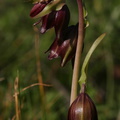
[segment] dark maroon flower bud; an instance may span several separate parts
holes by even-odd
[[[92,100],[88,95],[89,94],[87,94],[83,92],[81,93],[80,93],[78,97],[76,99],[71,105],[69,109],[68,116],[68,120],[98,120],[98,118],[96,108]]]
[[[66,29],[63,33],[63,37],[62,35],[61,39],[56,38],[52,45],[51,46],[48,50],[49,52],[50,50],[48,58],[51,60],[51,59],[56,58],[60,56],[62,58],[61,62],[61,66],[64,66],[69,60],[73,58],[75,54],[77,41],[78,31],[78,25],[74,26],[71,26]]]
[[[45,7],[48,3],[36,3],[33,7],[30,12],[30,17],[34,17],[40,13]]]

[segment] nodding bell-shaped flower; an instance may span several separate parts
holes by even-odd
[[[51,61],[51,59],[61,57],[61,66],[64,66],[69,60],[74,58],[75,54],[77,41],[78,33],[78,23],[77,25],[73,26],[75,25],[68,27],[63,33],[63,37],[62,35],[61,39],[59,39],[56,37],[55,41],[53,43],[47,51],[49,51],[49,55],[48,57]]]
[[[81,92],[76,99],[71,105],[69,109],[68,116],[68,120],[98,120],[98,118],[96,108],[92,100],[88,95],[87,93]]]

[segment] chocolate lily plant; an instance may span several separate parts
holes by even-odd
[[[70,107],[68,113],[68,120],[98,120],[97,110],[93,101],[86,92],[85,90],[86,86],[86,81],[87,77],[86,72],[86,67],[91,56],[94,50],[103,38],[104,38],[105,34],[102,34],[93,44],[86,57],[81,70],[81,76],[79,82],[80,88],[80,92],[77,96],[77,91],[78,81],[80,70],[80,64],[81,54],[83,50],[83,46],[86,26],[87,28],[89,24],[87,20],[87,12],[82,1],[83,0],[77,0],[79,15],[79,19],[76,23],[76,25],[73,25],[69,26],[70,16],[70,12],[68,7],[64,0],[35,0],[33,3],[33,7],[30,12],[30,17],[33,18],[39,18],[38,22],[34,23],[34,26],[38,25],[39,32],[42,34],[46,33],[49,29],[54,28],[55,33],[55,37],[53,43],[51,43],[51,44],[46,51],[47,52],[49,53],[48,58],[48,59],[52,60],[50,59],[61,57],[61,66],[65,66],[66,63],[71,60],[73,64],[73,70],[72,85],[71,90]]]

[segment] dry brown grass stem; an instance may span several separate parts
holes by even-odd
[[[35,83],[22,89],[21,92],[22,92],[32,87],[39,85],[40,86],[44,86],[51,87],[53,85],[43,84],[39,83]]]
[[[23,92],[28,89],[32,87],[37,86],[39,85],[40,87],[40,85],[48,87],[51,87],[53,85],[43,84],[39,83],[35,83],[26,87],[21,90],[19,90],[21,91],[16,93],[12,96],[14,97],[22,92]]]
[[[39,32],[36,26],[34,26],[35,36],[35,48],[36,62],[37,72],[38,82],[42,84],[43,84],[43,81],[41,71],[40,57],[39,50],[39,43],[40,39],[39,36]],[[42,105],[41,103],[42,107],[43,117],[46,116],[44,115],[46,110],[46,106],[44,105],[46,105],[45,100],[45,95],[44,86],[39,86],[40,93],[41,99]]]
[[[35,49],[36,61],[37,73],[38,77],[37,75],[38,79],[38,82],[42,84],[43,84],[42,76],[41,71],[40,59],[39,50],[39,35],[37,27],[34,26],[35,36]],[[44,87],[43,86],[39,86],[40,90],[41,97],[45,96],[44,95]]]
[[[14,84],[15,98],[15,104],[16,116],[15,115],[16,119],[16,120],[20,120],[20,109],[19,102],[18,93],[19,81],[19,77],[17,76],[15,80]]]

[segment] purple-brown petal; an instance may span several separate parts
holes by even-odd
[[[64,66],[68,61],[74,57],[76,49],[77,40],[77,36],[78,32],[77,34],[78,25],[74,26],[67,27],[69,28],[65,31],[64,32],[63,36],[64,35],[61,39],[59,39],[56,37],[55,41],[53,43],[50,47],[47,52],[49,51],[49,55],[48,57],[50,60],[54,58],[61,57],[61,66]]]
[[[34,17],[40,13],[45,7],[47,4],[48,3],[36,3],[33,7],[30,12],[30,17]]]
[[[60,50],[59,52],[60,48],[59,50],[58,40],[57,39],[55,40],[54,41],[50,47],[46,52],[50,51],[48,57],[49,60],[53,60],[51,59],[56,58],[59,56]]]
[[[55,20],[56,11],[54,11],[50,13],[41,18],[42,22],[42,24],[40,30],[41,33],[45,33],[46,31],[54,26]]]
[[[57,38],[60,38],[63,30],[65,30],[68,26],[70,17],[70,13],[68,8],[67,5],[64,5],[61,10],[57,11],[55,19],[55,30]]]

